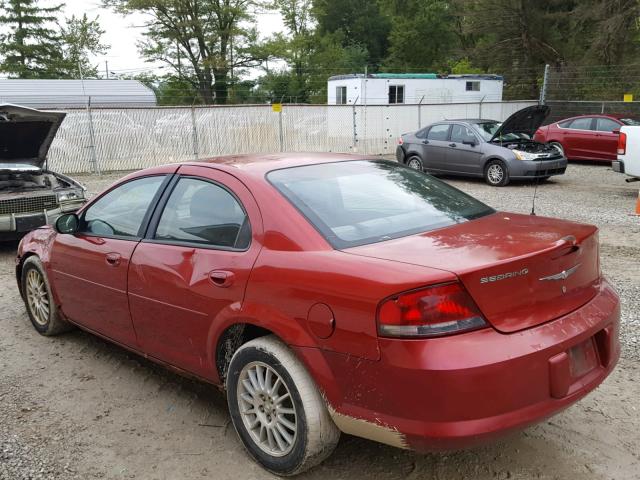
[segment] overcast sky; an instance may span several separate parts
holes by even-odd
[[[100,71],[104,76],[105,68],[105,62],[108,62],[109,70],[113,72],[133,74],[154,69],[154,65],[146,62],[138,55],[137,41],[142,38],[142,30],[140,26],[144,24],[145,17],[141,15],[134,15],[126,17],[116,14],[111,11],[100,7],[100,2],[96,0],[63,0],[65,4],[65,15],[69,17],[73,14],[80,16],[85,13],[91,18],[99,16],[102,27],[106,32],[104,36],[104,41],[111,46],[110,51],[103,57],[96,58],[95,63],[99,64]],[[258,15],[258,30],[262,36],[268,36],[275,32],[283,30],[283,25],[279,14],[277,12]],[[48,0],[42,4],[55,4],[60,2]]]

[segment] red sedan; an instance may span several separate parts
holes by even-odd
[[[221,157],[207,162],[163,166],[130,174],[75,213],[61,217],[54,228],[44,227],[28,234],[19,245],[16,274],[31,322],[39,333],[50,336],[77,326],[163,364],[226,389],[233,425],[250,455],[269,470],[282,475],[296,474],[324,460],[335,447],[341,432],[420,451],[463,448],[540,421],[577,401],[605,380],[619,359],[619,298],[600,272],[596,227],[547,218],[498,212],[435,178],[394,162],[333,154]]]
[[[569,118],[540,128],[535,133],[534,140],[541,143],[548,143],[553,145],[559,150],[570,160],[590,160],[611,162],[617,159],[617,152],[618,138],[621,126],[626,125],[640,125],[640,121],[623,114],[617,115],[610,114],[606,115],[586,115]]]

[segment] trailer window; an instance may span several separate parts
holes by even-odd
[[[404,104],[404,85],[389,85],[389,104]]]
[[[345,86],[340,86],[336,87],[336,104],[338,105],[342,105],[347,104],[347,87]]]
[[[466,84],[466,91],[480,91],[480,81],[467,81]]]

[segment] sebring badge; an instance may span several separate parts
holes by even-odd
[[[565,270],[557,274],[551,275],[552,276],[543,277],[538,280],[542,281],[554,281],[565,280],[571,276],[571,275],[577,271],[577,270],[582,264],[578,264],[573,267],[567,270]]]
[[[528,275],[529,271],[527,267],[523,269],[518,271],[508,272],[492,276],[482,277],[479,282],[482,284],[495,282],[512,278]]]

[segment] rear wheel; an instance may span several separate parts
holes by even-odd
[[[502,161],[498,160],[490,160],[485,167],[484,176],[486,183],[492,186],[499,186],[499,187],[507,185],[509,183],[509,179],[508,170],[506,166]]]
[[[62,319],[53,300],[49,283],[46,273],[39,258],[35,256],[31,256],[25,260],[22,268],[21,285],[27,311],[30,319],[35,329],[41,334],[45,336],[53,336],[64,332],[73,329],[72,325]]]
[[[298,474],[318,464],[330,455],[337,444],[340,432],[332,420],[322,397],[309,374],[286,345],[273,336],[267,336],[250,341],[238,349],[230,363],[227,379],[227,395],[232,421],[240,439],[251,456],[271,472],[286,476]]]
[[[408,158],[406,164],[409,167],[416,170],[423,171],[424,171],[424,167],[421,158],[415,155]]]

